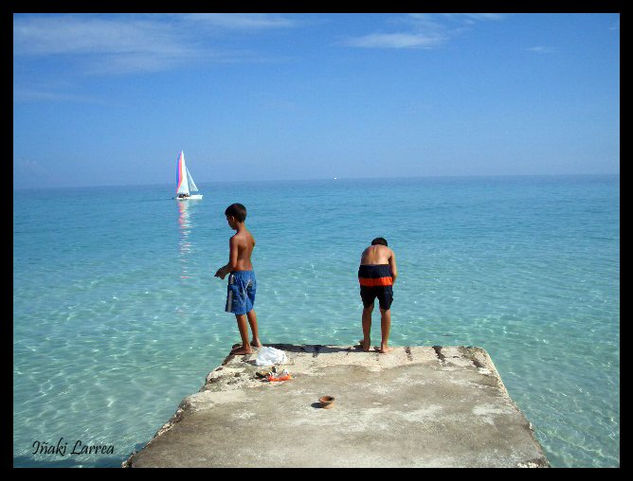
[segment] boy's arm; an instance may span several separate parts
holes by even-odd
[[[391,250],[391,255],[389,259],[389,263],[391,270],[393,282],[394,284],[398,275],[396,262],[395,253]]]
[[[229,245],[229,262],[224,266],[217,270],[214,277],[220,277],[222,280],[229,273],[235,269],[237,265],[238,251],[238,247],[237,240],[234,236],[230,238]]]

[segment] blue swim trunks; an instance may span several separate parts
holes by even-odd
[[[235,271],[230,273],[228,280],[227,291],[226,312],[230,312],[238,315],[250,312],[254,306],[256,291],[256,280],[254,271],[250,270],[248,271]]]

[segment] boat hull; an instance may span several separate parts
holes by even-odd
[[[193,194],[187,197],[176,197],[176,200],[180,201],[191,200],[200,200],[203,198],[203,194]]]

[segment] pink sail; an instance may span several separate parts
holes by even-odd
[[[184,152],[180,151],[177,161],[177,168],[176,177],[177,189],[176,193],[183,193],[188,192],[188,188],[185,189],[187,181],[186,167],[184,157]]]

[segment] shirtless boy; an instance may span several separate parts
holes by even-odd
[[[371,324],[375,298],[378,298],[381,315],[381,329],[382,339],[379,352],[384,353],[392,350],[388,345],[391,323],[391,314],[390,307],[393,300],[393,292],[392,288],[398,274],[394,252],[389,248],[386,239],[379,237],[373,240],[370,246],[365,249],[362,254],[358,271],[361,298],[364,306],[362,316],[363,339],[361,345],[364,351],[369,351],[371,343],[370,336]]]
[[[243,355],[252,353],[252,346],[260,347],[261,343],[258,336],[258,328],[256,314],[253,308],[255,300],[256,288],[256,279],[251,260],[251,256],[255,243],[255,239],[245,226],[246,209],[242,204],[234,203],[225,210],[225,216],[230,227],[238,232],[229,239],[229,262],[224,266],[218,269],[214,276],[223,279],[229,273],[227,289],[227,299],[225,311],[234,313],[237,321],[238,328],[242,341],[242,345],[232,350],[231,354]],[[249,344],[247,319],[252,332],[252,341]]]

